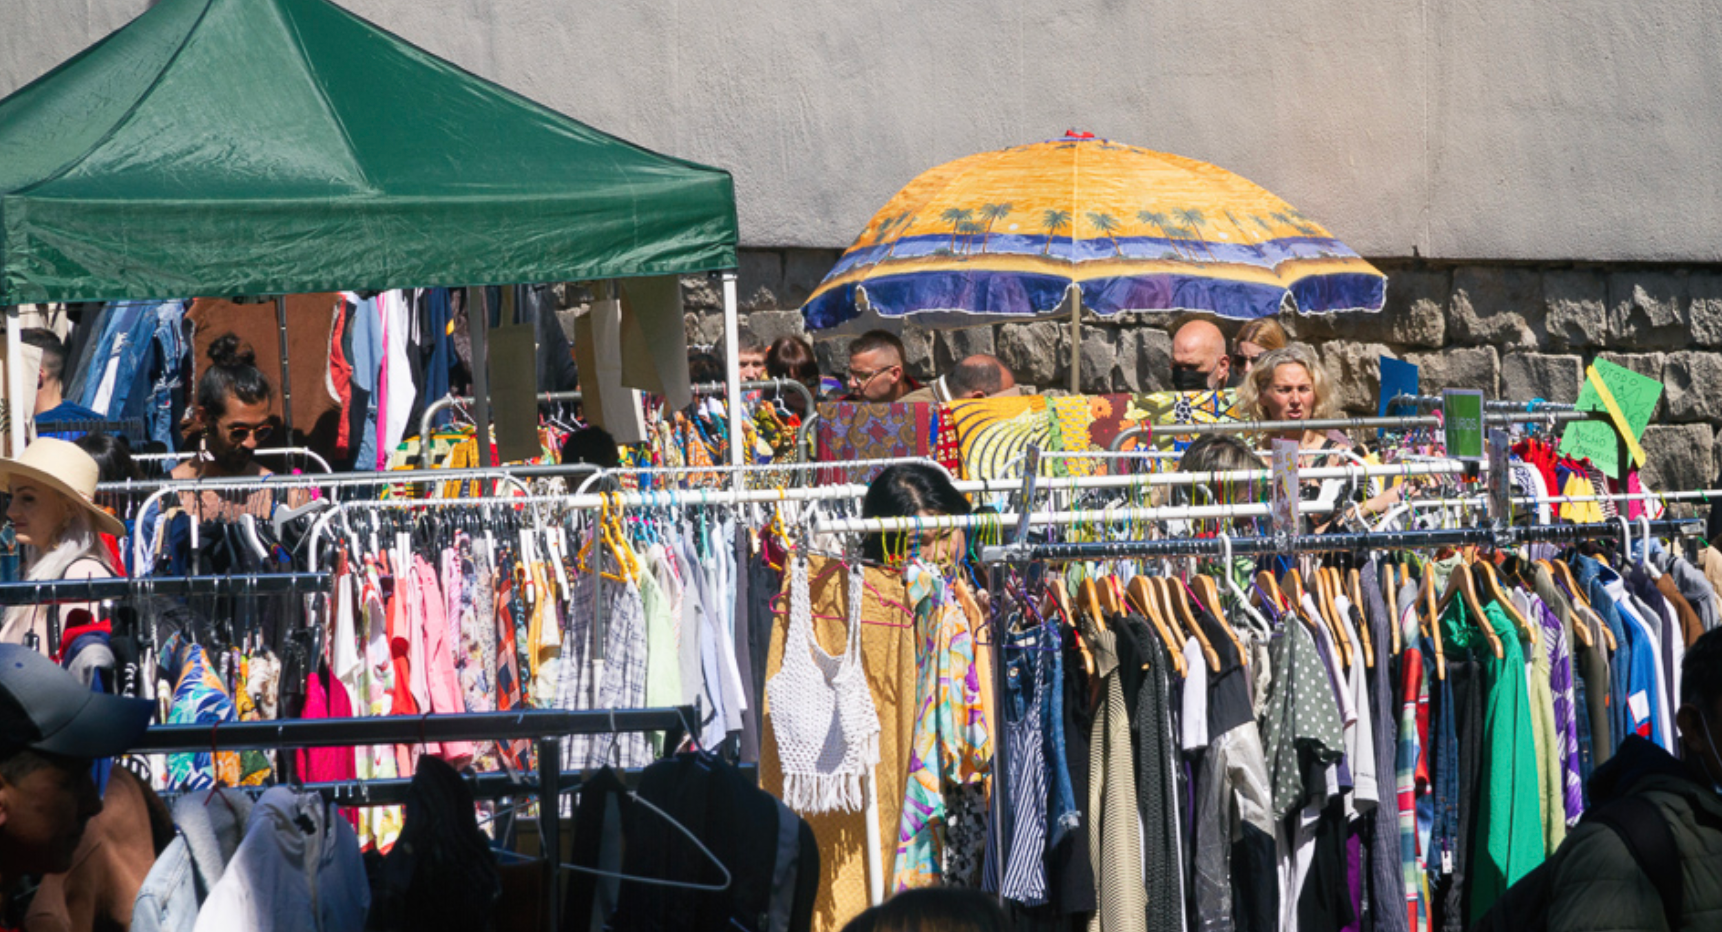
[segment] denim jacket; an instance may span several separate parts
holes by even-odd
[[[175,415],[183,408],[189,349],[182,330],[186,304],[181,301],[121,301],[106,306],[97,320],[98,340],[88,362],[68,386],[68,397],[110,419],[137,418],[145,423],[148,439],[172,446]]]

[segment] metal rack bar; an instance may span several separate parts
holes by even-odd
[[[433,429],[436,415],[452,406],[473,403],[474,399],[450,394],[427,405],[420,421],[421,459],[422,469],[432,469],[429,446],[425,441]],[[798,381],[786,379],[743,381],[740,386],[742,391],[790,390],[799,393],[805,401],[805,412],[814,412],[815,401],[810,391]],[[542,392],[536,397],[540,403],[570,402],[581,401],[584,395],[579,391]],[[726,387],[724,382],[696,383],[691,388],[695,394],[714,394],[723,391]],[[805,440],[810,423],[806,418],[797,436],[797,457],[805,448]]]
[[[1368,549],[1398,549],[1481,544],[1509,544],[1517,542],[1590,540],[1618,537],[1622,532],[1621,522],[1510,527],[1500,534],[1487,527],[1301,535],[1242,537],[1223,542],[1220,538],[1184,538],[1112,542],[1011,544],[982,547],[982,562],[1023,562],[1039,560],[1096,560],[1123,557],[1141,558],[1220,555],[1228,543],[1232,554],[1344,552]],[[1702,531],[1702,522],[1691,520],[1661,520],[1648,522],[1653,536],[1673,536]]]
[[[52,604],[114,600],[147,594],[164,595],[239,595],[326,592],[330,589],[332,577],[329,573],[297,572],[289,573],[205,576],[112,578],[108,579],[72,579],[36,582],[0,583],[0,605]]]
[[[1266,433],[1295,430],[1348,430],[1381,429],[1404,431],[1440,427],[1441,419],[1433,415],[1410,415],[1406,416],[1321,419],[1297,421],[1239,421],[1189,425],[1155,425],[1124,430],[1114,440],[1110,449],[1121,449],[1124,442],[1143,435],[1189,437],[1221,434]],[[1492,412],[1484,415],[1485,424],[1492,425],[1519,423],[1547,423],[1551,425],[1602,418],[1590,412],[1548,410],[1531,412],[1523,411]]]
[[[130,753],[190,752],[245,748],[285,750],[289,748],[338,747],[451,741],[529,739],[536,741],[539,766],[537,785],[530,790],[538,796],[540,841],[544,852],[543,906],[547,930],[558,930],[560,841],[561,741],[564,736],[652,731],[667,731],[666,743],[673,748],[698,715],[692,706],[607,710],[533,710],[439,715],[241,722],[212,725],[161,725],[150,727]]]
[[[332,469],[327,460],[308,447],[295,446],[265,448],[254,451],[253,455],[260,458],[278,456],[305,458],[321,466],[323,475],[332,474]],[[131,460],[142,462],[166,462],[188,460],[198,455],[192,451],[179,452],[149,453],[132,453]],[[113,485],[122,485],[125,483],[109,483]]]

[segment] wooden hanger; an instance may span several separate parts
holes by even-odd
[[[1491,561],[1484,559],[1479,561],[1474,565],[1479,569],[1484,589],[1501,607],[1518,629],[1522,639],[1533,648],[1540,645],[1536,630],[1522,614],[1503,590],[1498,580],[1495,567]]]
[[[1436,662],[1437,679],[1444,680],[1446,671],[1444,652],[1439,620],[1439,612],[1433,589],[1433,575],[1426,565],[1420,585],[1418,596],[1419,607],[1428,626],[1433,644]]]
[[[1109,617],[1123,614],[1124,610],[1116,576],[1109,574],[1096,580],[1100,605]]]
[[[1198,641],[1211,672],[1218,673],[1222,669],[1218,655],[1206,633],[1195,616],[1186,591],[1182,583],[1176,579],[1162,578],[1160,581],[1165,597],[1189,634]]]
[[[1176,642],[1153,597],[1147,577],[1139,575],[1132,578],[1126,588],[1126,599],[1141,614],[1147,619],[1160,637],[1171,656],[1173,664],[1180,677],[1186,676],[1187,668],[1183,658],[1181,645]]]
[[[1467,610],[1475,616],[1477,625],[1489,642],[1496,658],[1500,659],[1504,658],[1504,648],[1485,615],[1478,599],[1469,564],[1461,562],[1455,567],[1450,575],[1447,587],[1437,606],[1438,611],[1444,610],[1456,595],[1460,597]]]
[[[1230,624],[1221,607],[1221,596],[1218,584],[1212,576],[1199,573],[1193,579],[1191,585],[1196,591],[1199,598],[1216,618],[1236,649],[1242,665],[1247,667],[1249,663],[1248,653],[1244,649],[1234,627]]]
[[[1333,599],[1333,591],[1331,571],[1326,567],[1318,567],[1311,579],[1314,587],[1317,607],[1327,627],[1334,644],[1339,648],[1339,657],[1345,668],[1349,671],[1356,663],[1355,651],[1343,624],[1339,618],[1337,606]]]
[[[1280,589],[1277,581],[1270,572],[1263,570],[1257,573],[1256,578],[1257,588],[1270,595],[1274,603],[1271,607],[1276,615],[1284,612],[1287,607],[1287,599]]]
[[[1392,655],[1398,657],[1402,652],[1399,609],[1397,603],[1398,593],[1395,584],[1397,575],[1391,565],[1383,564],[1381,568],[1384,599],[1389,610],[1391,646]]]
[[[1579,614],[1569,596],[1568,603],[1568,611],[1562,622],[1573,630],[1575,638],[1586,648],[1595,648],[1595,642],[1588,619]],[[1545,559],[1535,560],[1535,565],[1549,572],[1558,589],[1560,578],[1550,561]]]
[[[1550,560],[1548,564],[1555,574],[1555,581],[1567,588],[1567,598],[1572,601],[1572,611],[1590,616],[1586,620],[1596,620],[1596,631],[1603,633],[1603,641],[1608,644],[1608,654],[1620,649],[1620,644],[1615,643],[1614,632],[1591,605],[1591,601],[1579,585],[1579,580],[1565,560]]]
[[[1099,587],[1091,576],[1083,579],[1079,585],[1078,592],[1080,603],[1090,617],[1097,630],[1103,632],[1107,630],[1105,616],[1099,595]]]
[[[1363,618],[1364,606],[1360,571],[1354,567],[1347,571],[1349,598],[1358,611],[1358,617]],[[1366,666],[1372,670],[1376,664],[1372,636],[1365,617],[1364,624],[1359,627],[1359,635],[1364,653]]]

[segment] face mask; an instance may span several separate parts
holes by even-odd
[[[1200,370],[1188,367],[1174,366],[1172,372],[1172,382],[1174,390],[1184,392],[1207,390],[1208,386],[1208,376]]]

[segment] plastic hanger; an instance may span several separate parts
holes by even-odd
[[[730,871],[694,833],[667,812],[632,791],[626,791],[626,795],[632,804],[639,805],[660,817],[691,843],[707,862],[716,868],[724,879],[718,884],[702,884],[665,878],[655,878],[605,871],[579,865],[559,863],[558,867],[563,870],[646,885],[707,892],[719,892],[729,889],[733,879]]]
[[[1259,633],[1266,635],[1270,633],[1271,628],[1266,619],[1252,606],[1250,597],[1238,585],[1232,573],[1233,564],[1231,542],[1228,536],[1223,533],[1218,535],[1222,551],[1219,577],[1223,579],[1227,590],[1231,593],[1238,609],[1249,620]]]

